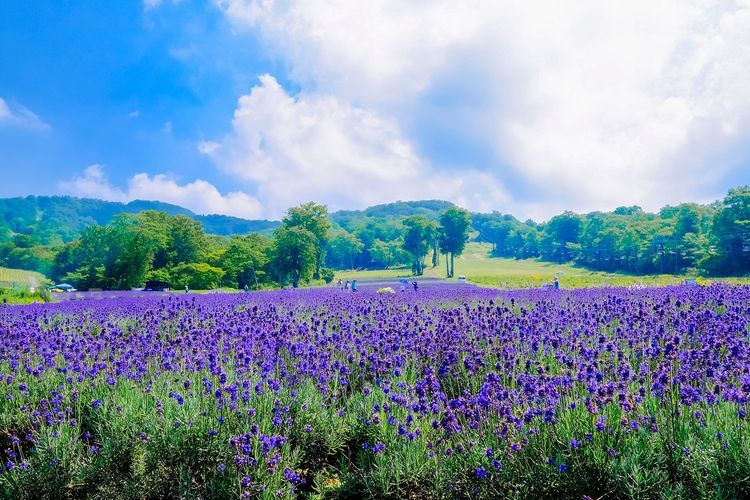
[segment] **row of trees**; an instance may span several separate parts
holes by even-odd
[[[352,263],[354,253],[363,250],[363,244],[353,235],[339,228],[333,230],[325,206],[311,202],[290,209],[272,238],[255,233],[245,236],[222,237],[206,235],[199,223],[183,215],[172,216],[156,211],[118,215],[111,224],[92,226],[84,230],[80,238],[66,245],[55,256],[52,276],[59,280],[71,282],[83,289],[126,289],[138,286],[149,280],[167,281],[176,287],[211,288],[221,286],[257,288],[289,284],[294,287],[314,279],[333,280],[334,270],[325,266],[327,254],[336,255],[342,267]],[[436,254],[438,250],[450,257],[447,272],[450,276],[453,271],[453,256],[460,254],[468,236],[470,216],[463,208],[451,207],[441,216],[439,224],[423,216],[408,217],[403,222],[403,234],[387,244],[381,240],[377,245],[383,254],[408,255],[413,259],[415,274],[422,274],[425,257],[431,248]],[[400,243],[400,248],[393,247],[393,242]]]
[[[462,253],[470,233],[476,241],[491,243],[493,256],[540,259],[557,262],[574,262],[594,269],[638,273],[680,273],[690,269],[713,275],[739,275],[750,272],[750,186],[731,190],[724,199],[709,206],[691,203],[665,207],[657,213],[645,213],[639,206],[621,207],[609,213],[595,212],[582,215],[571,212],[561,213],[543,224],[519,220],[505,213],[473,214],[445,202],[401,202],[357,212],[328,213],[325,206],[310,202],[290,209],[271,237],[259,234],[225,237],[205,234],[203,226],[190,217],[152,210],[116,216],[110,224],[87,227],[78,239],[64,245],[37,245],[32,234],[14,234],[11,240],[0,244],[0,266],[36,270],[56,279],[70,281],[82,288],[131,288],[152,279],[168,281],[175,285],[202,288],[225,286],[258,288],[288,284],[295,286],[315,278],[333,279],[334,269],[410,267],[415,275],[421,275],[427,265],[439,266],[444,258],[446,277],[454,274],[454,258]]]
[[[545,224],[537,224],[532,221],[521,222],[511,216],[498,213],[474,215],[473,224],[478,233],[475,239],[493,244],[493,254],[497,256],[520,258],[536,257],[553,262],[574,262],[593,269],[608,271],[621,271],[640,274],[669,273],[677,274],[694,269],[712,275],[739,275],[750,272],[750,187],[732,189],[723,200],[710,205],[691,203],[663,207],[657,214],[644,212],[639,206],[620,207],[609,213],[597,212],[581,215],[571,212],[565,212],[552,218]]]

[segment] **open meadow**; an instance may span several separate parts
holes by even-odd
[[[563,288],[577,288],[611,286],[665,286],[682,284],[686,279],[696,279],[696,275],[630,275],[622,273],[609,273],[592,270],[566,263],[560,264],[541,261],[537,259],[511,259],[490,256],[491,245],[486,243],[469,242],[461,255],[455,258],[455,266],[454,279],[461,275],[466,277],[470,283],[497,288],[537,288],[552,282],[557,276]],[[350,280],[355,279],[393,279],[401,277],[412,279],[411,271],[408,267],[383,270],[336,271],[336,279]],[[429,266],[425,268],[425,277],[445,278],[444,257],[441,257],[441,264],[433,268]],[[735,278],[728,281],[739,283],[750,284],[750,278]],[[698,278],[704,285],[714,280]]]
[[[750,496],[750,424],[747,418],[750,384],[750,287],[735,285],[507,291],[486,288],[426,284],[417,292],[381,294],[366,286],[356,293],[327,289],[284,290],[242,294],[174,295],[3,307],[0,311],[0,382],[5,390],[0,402],[1,495],[11,498],[216,498],[239,497],[508,498],[610,497],[733,498]]]
[[[539,287],[546,283],[551,283],[556,275],[564,288],[576,288],[598,286],[622,286],[641,285],[652,286],[675,285],[683,281],[685,277],[670,275],[637,276],[618,273],[609,273],[596,271],[572,265],[567,263],[561,264],[540,261],[536,259],[524,259],[494,258],[490,256],[491,244],[471,242],[466,245],[463,254],[455,259],[455,275],[465,275],[470,282],[494,287],[527,288]]]
[[[45,288],[50,282],[45,276],[38,272],[0,267],[0,300],[9,303],[24,303],[43,302],[49,299],[47,294]]]

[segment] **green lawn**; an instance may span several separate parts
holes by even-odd
[[[362,270],[358,271],[352,270],[337,270],[335,275],[334,282],[339,279],[345,280],[375,278],[388,278],[411,277],[411,270],[408,268],[395,268],[397,269],[375,270]]]
[[[470,242],[466,247],[463,254],[454,260],[454,279],[461,275],[466,276],[468,282],[484,286],[517,288],[522,287],[538,287],[545,283],[552,283],[556,275],[562,288],[574,288],[598,286],[629,286],[634,285],[661,286],[681,283],[688,278],[696,278],[696,276],[653,275],[645,276],[594,271],[568,264],[559,264],[539,261],[535,259],[519,260],[504,258],[490,258],[491,244]],[[358,271],[336,271],[335,280],[365,279],[411,277],[410,268]],[[445,261],[442,255],[440,263],[436,268],[426,267],[424,276],[445,278]],[[733,278],[726,281],[750,283],[749,278]],[[698,280],[703,283],[714,280]],[[426,260],[430,261],[431,253]]]
[[[45,276],[38,272],[0,267],[0,287],[6,288],[21,287],[26,287],[33,286],[38,288],[46,286],[51,283]]]
[[[52,283],[43,275],[37,272],[0,267],[0,303],[4,298],[9,303],[25,303],[45,301],[46,287]],[[32,287],[34,288],[34,293],[30,292]]]
[[[584,287],[609,285],[626,286],[637,284],[650,285],[658,285],[677,284],[683,281],[686,277],[669,275],[639,276],[593,271],[572,265],[544,262],[534,259],[517,260],[513,259],[489,257],[491,245],[482,243],[468,243],[463,254],[454,261],[454,276],[465,275],[469,282],[495,287],[508,285],[513,288],[522,287],[537,287],[545,283],[551,283],[557,275],[562,287]]]

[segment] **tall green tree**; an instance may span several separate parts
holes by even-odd
[[[468,239],[469,229],[471,222],[471,217],[467,210],[457,207],[450,207],[441,215],[440,220],[442,238],[441,239],[441,250],[445,253],[449,255],[449,268],[447,273],[448,277],[454,276],[454,258],[462,253]]]
[[[546,225],[544,229],[543,248],[543,255],[549,260],[556,260],[559,262],[570,260],[577,249],[583,224],[581,216],[570,211],[567,211],[562,214],[552,217]]]
[[[153,269],[153,263],[157,253],[162,252],[166,249],[169,237],[168,216],[162,212],[150,211],[145,211],[138,214],[119,214],[112,225],[115,244],[118,250],[118,254],[111,277],[113,281],[113,287],[117,289],[128,289],[139,285],[143,283],[149,270]]]
[[[310,232],[315,238],[315,264],[313,276],[316,279],[320,277],[320,271],[324,258],[324,253],[331,225],[328,216],[327,206],[312,202],[308,202],[288,209],[286,216],[281,220],[284,228],[300,227]]]
[[[424,268],[424,260],[429,251],[434,234],[437,230],[437,226],[434,222],[423,216],[409,216],[403,220],[403,225],[405,229],[403,237],[403,247],[412,257],[412,272],[416,275],[422,275]]]
[[[371,255],[374,261],[386,269],[394,265],[408,262],[409,258],[409,254],[404,251],[401,239],[394,239],[396,240],[384,241],[380,239],[375,239],[370,250]]]
[[[183,215],[177,215],[169,219],[169,238],[168,243],[170,264],[174,265],[178,263],[195,263],[203,261],[207,243],[206,237],[202,225],[198,222]]]
[[[232,236],[227,247],[219,259],[220,267],[227,273],[224,277],[224,284],[243,289],[246,285],[250,288],[257,289],[269,281],[266,269],[270,260],[272,245],[271,239],[256,232],[246,236]]]
[[[707,262],[707,266],[716,274],[729,275],[744,274],[750,272],[750,186],[743,186],[738,188],[731,189],[721,203],[714,216],[712,225],[713,241],[715,247],[714,254]]]
[[[301,282],[308,282],[315,272],[318,240],[312,232],[300,226],[282,227],[275,231],[274,238],[274,267],[281,276],[279,281],[283,282],[283,276],[290,276],[293,288],[297,288]]]
[[[357,238],[357,236],[342,229],[333,231],[328,243],[328,253],[327,251],[328,263],[333,262],[335,267],[353,269],[355,258],[361,253],[364,248],[364,244]]]

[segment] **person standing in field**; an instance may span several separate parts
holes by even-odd
[[[357,292],[357,281],[356,279],[352,281],[352,285],[351,286],[352,292]]]
[[[345,284],[344,285],[344,290],[347,291],[349,290],[349,280],[346,280]]]
[[[418,291],[418,284],[416,280],[415,279],[412,283],[413,288],[415,292]]]
[[[185,287],[185,293],[188,294],[189,292],[189,288],[187,284]]]

